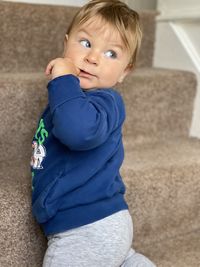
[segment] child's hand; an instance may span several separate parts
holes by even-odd
[[[51,79],[53,79],[60,76],[68,74],[72,74],[76,76],[78,75],[80,71],[69,58],[57,58],[49,62],[46,68],[45,73],[47,75],[51,75]]]

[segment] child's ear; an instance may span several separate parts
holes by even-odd
[[[121,76],[119,77],[118,82],[121,83],[122,83],[125,77],[132,71],[133,67],[133,66],[129,64],[125,69]]]
[[[65,55],[67,46],[68,34],[66,34],[65,37],[64,41],[64,45],[63,58]]]

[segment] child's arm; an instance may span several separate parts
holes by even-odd
[[[58,77],[49,82],[48,87],[49,104],[52,116],[53,128],[53,135],[72,150],[86,150],[96,148],[106,141],[112,132],[118,128],[123,122],[125,118],[125,113],[123,101],[120,95],[116,91],[109,89],[105,90],[101,89],[91,94],[84,93],[80,87],[78,78],[73,75],[63,75],[65,76]]]

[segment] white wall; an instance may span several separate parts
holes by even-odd
[[[160,18],[164,19],[165,18],[176,18],[174,19],[180,18],[184,18],[199,17],[200,11],[200,1],[198,0],[158,0],[158,8],[162,13],[160,17]]]
[[[191,71],[196,73],[198,84],[197,93],[194,105],[192,124],[191,126],[190,135],[196,137],[200,137],[200,67],[200,0],[158,0],[158,10],[162,13],[157,19],[157,25],[155,49],[154,60],[154,66],[175,69],[181,69]]]

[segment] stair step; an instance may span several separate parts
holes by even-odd
[[[127,115],[124,127],[124,134],[132,137],[135,143],[142,143],[155,141],[159,139],[164,139],[170,136],[188,136],[191,121],[194,95],[195,95],[196,80],[193,74],[188,72],[156,69],[142,69],[133,73],[118,89],[122,94],[126,105]],[[0,87],[4,89],[0,91],[0,97],[1,101],[0,108],[0,114],[3,126],[0,130],[0,141],[1,149],[0,160],[4,160],[5,158],[14,159],[20,156],[25,158],[30,148],[29,146],[36,127],[37,121],[47,101],[47,91],[46,86],[48,81],[43,73],[1,73],[0,82]],[[8,139],[8,133],[15,132],[15,138]],[[23,144],[21,141],[23,136]]]
[[[185,232],[200,228],[200,212],[199,207],[200,203],[199,199],[200,191],[200,159],[199,154],[200,148],[200,144],[199,140],[193,139],[180,139],[180,138],[164,140],[163,143],[158,143],[142,145],[135,145],[131,138],[125,139],[125,160],[122,166],[121,173],[127,188],[127,193],[126,197],[134,221],[136,240],[136,244],[143,245],[153,242],[157,242],[161,239],[169,238],[177,234],[181,234]]]
[[[125,134],[130,135],[134,138],[135,142],[142,142],[150,140],[176,136],[188,136],[192,118],[193,104],[196,92],[196,78],[194,74],[186,71],[172,70],[152,68],[147,68],[143,69],[141,68],[132,73],[123,83],[118,86],[118,88],[122,95],[126,104],[127,116],[124,131]]]
[[[67,28],[78,8],[66,6],[68,7],[45,5],[4,2],[0,0],[0,34],[3,38],[0,43],[0,63],[1,61],[0,72],[24,72],[43,71],[50,59],[62,56],[64,38]],[[152,66],[153,51],[155,27],[155,20],[156,12],[145,12],[140,14],[143,25],[144,36],[138,66],[142,67],[147,66]]]
[[[160,242],[156,242],[145,248],[141,248],[141,252],[148,256],[156,263],[158,267],[200,267],[200,229],[180,236],[163,240]]]
[[[136,248],[148,248],[143,252],[150,253],[152,260],[162,253],[162,249],[156,253],[154,249],[150,250],[151,244],[159,244],[164,240],[172,239],[176,236],[200,228],[199,220],[200,216],[199,209],[200,179],[200,161],[199,157],[200,145],[199,140],[175,139],[162,144],[138,146],[126,138],[125,143],[125,160],[121,172],[123,178],[127,187],[127,196],[126,196],[134,223],[134,228],[135,244]],[[1,184],[0,193],[1,202],[0,209],[1,222],[0,226],[1,240],[4,240],[1,246],[0,255],[0,264],[2,267],[13,266],[25,266],[28,262],[30,266],[40,266],[46,245],[45,239],[39,227],[31,216],[31,183],[29,165],[29,161],[30,157],[23,159],[19,157],[14,160],[0,160],[0,180]],[[176,249],[177,244],[175,240],[173,244]]]

